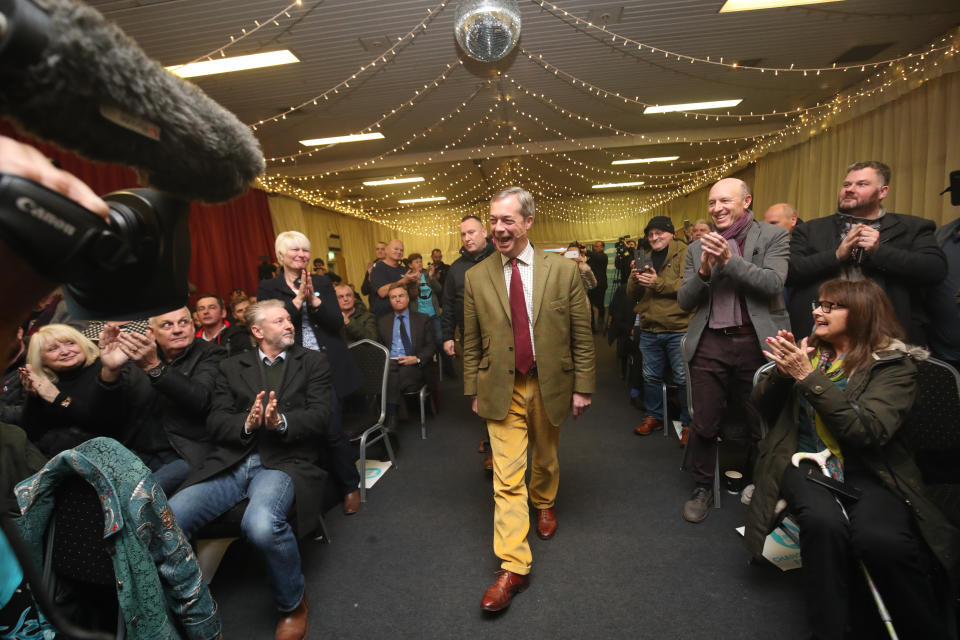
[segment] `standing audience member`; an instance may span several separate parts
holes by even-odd
[[[27,354],[27,363],[21,371],[21,381],[27,394],[22,425],[29,438],[42,452],[51,457],[98,435],[117,437],[126,417],[125,393],[118,383],[119,369],[112,366],[120,354],[115,335],[120,332],[115,326],[107,325],[100,339],[105,341],[100,349],[76,330],[66,325],[54,324],[43,327],[31,338]]]
[[[414,271],[400,263],[403,258],[404,246],[400,240],[394,239],[388,244],[383,260],[375,264],[370,274],[371,291],[370,298],[370,311],[378,318],[391,312],[391,307],[389,299],[389,290],[395,283],[408,288],[408,295],[415,297],[419,275]]]
[[[173,494],[192,471],[198,469],[205,460],[210,444],[205,425],[214,389],[218,366],[225,354],[223,347],[195,338],[189,310],[184,308],[150,318],[150,329],[144,334],[130,333],[117,335],[121,354],[133,364],[122,369],[123,380],[131,411],[121,442],[139,456],[153,473],[154,479],[168,496]]]
[[[813,314],[815,333],[798,344],[787,330],[767,339],[765,355],[776,363],[776,370],[765,371],[752,396],[772,430],[762,443],[755,474],[756,487],[747,519],[745,541],[754,555],[761,555],[766,536],[777,525],[777,501],[782,495],[799,525],[803,583],[812,637],[830,639],[880,637],[870,632],[881,622],[865,588],[855,588],[865,580],[858,566],[862,560],[887,606],[900,639],[950,638],[947,628],[946,579],[934,570],[940,562],[955,579],[960,573],[960,533],[924,494],[922,476],[910,452],[897,435],[917,397],[917,360],[927,358],[924,350],[907,346],[891,305],[879,286],[869,280],[830,280],[819,287]],[[831,489],[808,480],[823,477],[820,467],[807,461],[796,467],[790,461],[795,452],[829,455],[824,465],[832,479],[859,490],[858,500],[843,500],[849,522]],[[861,615],[851,615],[858,603]]]
[[[678,305],[677,294],[682,284],[687,245],[675,239],[673,223],[668,216],[655,216],[646,226],[644,233],[652,248],[641,266],[634,265],[627,286],[627,297],[636,304],[634,310],[640,317],[640,329],[639,347],[642,355],[643,395],[646,416],[641,424],[634,429],[636,435],[646,435],[664,429],[664,412],[662,388],[664,369],[669,363],[675,384],[679,386],[681,412],[682,438],[686,439],[690,421],[686,397],[686,383],[681,342],[685,335],[692,314]]]
[[[349,515],[357,512],[360,504],[359,475],[354,464],[356,456],[343,432],[341,418],[343,400],[360,386],[362,380],[360,371],[340,334],[343,324],[343,319],[332,283],[324,276],[306,273],[310,258],[310,241],[305,235],[297,231],[286,231],[278,235],[275,241],[275,250],[283,271],[276,279],[260,282],[257,295],[259,301],[274,299],[282,301],[295,327],[295,341],[298,345],[325,354],[331,372],[333,389],[336,395],[328,427],[324,433],[327,438],[327,446],[336,453],[330,459],[334,476],[339,484],[340,494],[344,496],[344,512]]]
[[[691,228],[691,238],[690,243],[694,242],[700,239],[702,236],[715,230],[712,222],[698,218],[693,224]]]
[[[592,271],[587,263],[587,259],[581,250],[581,245],[575,241],[568,245],[566,254],[577,266],[585,293],[593,290],[597,285],[597,281]]]
[[[259,348],[222,361],[206,426],[215,445],[200,468],[191,473],[184,488],[170,499],[169,505],[185,535],[190,539],[204,526],[246,498],[250,501],[241,520],[242,536],[263,556],[280,616],[275,635],[276,640],[303,639],[307,635],[308,607],[297,539],[313,531],[321,517],[324,472],[319,465],[320,449],[334,408],[330,369],[322,353],[295,345],[295,328],[281,300],[264,300],[248,309],[249,324]],[[291,528],[289,515],[295,504],[298,530]]]
[[[400,283],[390,289],[389,296],[392,312],[377,319],[380,339],[381,343],[389,347],[390,353],[387,393],[387,429],[392,433],[396,430],[397,414],[402,394],[416,392],[428,381],[428,374],[433,356],[436,352],[436,341],[433,334],[433,324],[428,316],[410,309],[410,303],[406,287]]]
[[[433,328],[433,335],[436,342],[436,350],[439,351],[442,347],[441,310],[439,298],[442,293],[442,287],[440,283],[435,277],[435,273],[432,265],[424,272],[422,256],[418,253],[412,253],[408,258],[409,267],[418,274],[417,287],[418,285],[415,309],[416,311],[429,317]]]
[[[226,310],[222,299],[214,293],[200,294],[196,300],[195,309],[202,327],[196,333],[196,337],[217,344],[221,344],[222,334],[231,325],[226,319]]]
[[[474,267],[496,250],[482,221],[475,216],[469,215],[462,219],[460,225],[461,244],[460,257],[451,265],[443,291],[442,314],[441,321],[443,337],[443,348],[445,355],[452,358],[457,355],[458,348],[462,352],[464,329],[463,306],[465,278],[467,271]],[[485,421],[481,426],[482,435],[479,451],[484,455],[483,462],[484,470],[492,470],[492,454]]]
[[[373,292],[371,288],[370,280],[370,276],[375,265],[384,259],[386,252],[387,244],[379,240],[375,245],[375,260],[367,263],[365,276],[361,288],[361,293],[369,298]]]
[[[341,336],[348,342],[353,342],[364,339],[378,341],[379,338],[375,318],[362,304],[357,298],[355,293],[350,285],[340,284],[335,287],[336,294],[344,325]]]
[[[891,172],[887,165],[874,161],[856,163],[849,166],[839,192],[837,210],[834,215],[805,222],[795,228],[792,239],[788,283],[791,289],[790,316],[793,333],[801,337],[810,336],[812,328],[810,310],[820,284],[833,278],[874,280],[885,291],[910,342],[919,345],[926,345],[923,297],[929,288],[940,283],[947,274],[946,260],[934,236],[936,227],[932,221],[909,215],[886,212],[881,203],[888,194]]]
[[[558,527],[554,507],[559,481],[558,445],[560,424],[571,414],[578,419],[590,405],[595,383],[595,356],[587,300],[575,265],[559,256],[535,250],[527,237],[534,220],[533,195],[519,187],[510,187],[493,197],[490,208],[490,226],[498,252],[467,272],[464,297],[464,394],[472,397],[472,410],[487,420],[493,450],[494,524],[494,552],[503,561],[496,580],[483,596],[480,608],[491,613],[508,607],[514,595],[528,586],[532,555],[527,539],[530,523],[528,497],[537,511],[536,530],[540,539],[552,539]],[[529,488],[525,478],[529,448],[532,454]]]
[[[605,326],[605,300],[608,283],[607,279],[608,257],[605,252],[604,243],[598,240],[593,243],[593,250],[588,254],[587,263],[593,274],[598,285],[587,292],[591,307],[591,318],[593,333],[600,333]],[[593,308],[597,311],[596,319],[593,318]]]
[[[685,520],[697,524],[708,516],[716,459],[716,438],[725,406],[746,406],[753,439],[760,438],[760,426],[749,401],[754,371],[765,363],[762,351],[766,338],[776,336],[778,331],[790,327],[782,296],[789,254],[789,234],[780,227],[756,221],[750,207],[752,196],[746,183],[733,177],[717,181],[709,193],[708,207],[718,231],[705,234],[688,248],[683,282],[677,297],[680,309],[696,313],[690,322],[684,348],[684,356],[689,364],[694,411],[692,427],[688,435],[688,455],[696,486],[682,513]]]
[[[21,382],[20,370],[26,366],[26,350],[23,340],[23,327],[17,329],[16,340],[12,342],[6,360],[6,365],[0,385],[0,422],[15,425],[22,424],[23,407],[26,399],[25,391]]]
[[[341,277],[329,269],[321,258],[317,258],[313,260],[313,273],[319,275],[326,275],[331,281],[335,285],[341,282]]]
[[[786,203],[778,203],[768,208],[764,215],[764,221],[770,224],[780,226],[785,229],[792,235],[794,229],[799,221],[796,210],[790,205]]]
[[[929,335],[930,348],[934,356],[949,363],[960,371],[960,218],[939,227],[936,233],[936,241],[944,253],[947,263],[947,274],[943,281],[934,287],[930,293],[928,307],[930,316]],[[960,206],[960,171],[953,171],[950,175],[950,186],[942,193],[951,192],[951,203]]]
[[[441,287],[444,285],[450,265],[445,264],[443,261],[443,256],[441,250],[437,248],[431,251],[431,263],[430,265],[433,269],[433,276],[440,283]]]

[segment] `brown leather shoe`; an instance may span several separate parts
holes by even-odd
[[[482,609],[489,612],[501,611],[509,606],[515,594],[521,592],[529,586],[529,575],[522,575],[506,570],[500,570],[494,583],[485,593],[481,603]]]
[[[360,492],[359,488],[345,495],[343,501],[343,513],[346,515],[353,515],[359,510],[361,503]]]
[[[682,429],[680,441],[680,446],[682,447],[686,446],[690,427],[688,426],[683,426]]]
[[[544,540],[548,540],[555,535],[558,525],[555,513],[554,508],[548,508],[546,509],[538,509],[538,517],[536,529],[538,537]]]
[[[488,450],[490,446],[489,444],[489,440],[482,440],[478,446],[477,451],[479,453],[484,453]]]
[[[663,423],[659,420],[656,419],[651,416],[647,416],[640,425],[637,426],[634,431],[636,435],[642,435],[640,436],[648,435],[655,431],[659,431],[663,429]]]
[[[492,471],[493,467],[492,456],[492,451],[487,451],[484,456],[483,463],[483,468],[488,471]]]
[[[306,593],[305,593],[299,605],[292,611],[285,613],[278,623],[275,632],[275,640],[305,640],[308,626],[308,610],[309,610]]]

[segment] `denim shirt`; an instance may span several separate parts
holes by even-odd
[[[53,510],[55,489],[60,482],[72,475],[79,475],[93,486],[102,501],[104,520],[104,538],[114,538],[110,553],[118,586],[117,593],[129,640],[178,640],[182,638],[170,616],[175,616],[191,640],[222,639],[220,617],[215,603],[202,579],[195,554],[178,526],[164,494],[140,459],[113,439],[97,437],[54,457],[39,472],[17,485],[15,492],[22,516],[14,519],[37,567],[42,566],[45,533]]]

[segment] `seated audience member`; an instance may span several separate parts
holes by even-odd
[[[947,260],[947,275],[942,282],[931,290],[928,300],[928,311],[930,319],[928,335],[931,350],[934,356],[949,363],[960,371],[960,217],[938,228],[935,237]],[[952,203],[960,205],[960,171],[953,171],[950,175],[951,186],[942,193],[952,192]]]
[[[244,322],[243,317],[246,308],[251,304],[250,297],[240,289],[236,289],[231,295],[227,307],[228,312],[227,319],[231,327]]]
[[[432,325],[427,316],[409,309],[409,298],[406,287],[401,284],[397,284],[390,289],[389,295],[392,313],[378,318],[380,342],[390,348],[390,369],[388,378],[387,399],[388,430],[396,430],[397,412],[402,394],[414,392],[420,389],[427,381],[426,373],[436,349]]]
[[[417,284],[418,288],[416,298],[410,298],[416,300],[415,310],[429,317],[432,325],[438,352],[442,347],[441,308],[439,299],[442,294],[442,287],[440,283],[434,276],[434,271],[432,265],[424,272],[422,256],[418,253],[413,253],[407,258],[411,269],[418,273]]]
[[[445,283],[446,275],[451,265],[444,264],[442,251],[438,248],[432,250],[431,255],[431,262],[429,266],[432,267],[432,272],[433,276],[440,284],[442,288]]]
[[[768,208],[764,215],[764,221],[785,228],[792,235],[794,229],[799,222],[799,219],[796,210],[790,205],[786,203],[778,203]]]
[[[344,513],[354,514],[360,507],[359,475],[354,464],[356,456],[342,430],[342,401],[362,384],[361,373],[340,334],[344,323],[333,285],[327,277],[307,272],[310,258],[310,240],[298,231],[285,231],[276,236],[275,247],[278,261],[281,265],[281,273],[274,279],[259,282],[257,296],[260,301],[273,299],[282,301],[295,327],[295,344],[325,353],[330,368],[335,399],[332,405],[333,412],[329,420],[330,426],[325,432],[328,437],[327,446],[337,453],[330,457],[333,473],[344,498]]]
[[[886,211],[882,204],[890,189],[891,169],[880,161],[856,162],[848,167],[838,194],[837,212],[833,215],[808,221],[794,228],[790,244],[790,258],[787,284],[790,289],[789,310],[792,330],[796,336],[810,336],[812,327],[809,311],[821,283],[836,278],[856,280],[865,278],[875,281],[886,293],[910,342],[920,345],[926,344],[923,299],[928,290],[942,281],[947,272],[946,259],[936,241],[934,221],[914,216]]]
[[[577,264],[581,280],[585,291],[589,291],[593,289],[597,286],[597,280],[590,267],[587,262],[587,257],[584,255],[578,242],[573,242],[568,245],[567,251],[564,255],[569,255],[569,259],[574,260]],[[575,256],[571,255],[575,252]]]
[[[878,285],[869,280],[831,280],[818,287],[813,335],[797,343],[787,330],[767,339],[766,357],[777,363],[776,369],[766,372],[755,389],[752,398],[772,429],[761,445],[755,476],[756,488],[749,509],[745,543],[759,557],[766,536],[777,523],[776,503],[782,495],[799,524],[803,579],[810,628],[816,638],[868,637],[869,628],[855,614],[859,590],[855,585],[864,579],[857,560],[862,560],[889,610],[899,638],[948,638],[942,594],[936,590],[935,567],[941,562],[955,579],[960,568],[960,534],[924,495],[921,474],[897,433],[917,397],[916,360],[927,357],[923,350],[905,345],[893,307]],[[850,517],[848,523],[832,491],[806,477],[822,477],[821,468],[807,460],[795,468],[790,459],[796,452],[829,454],[825,465],[833,479],[860,490],[859,500],[841,499]],[[879,622],[875,609],[864,620]],[[863,606],[873,608],[867,595]],[[844,633],[852,625],[853,637]]]
[[[713,231],[715,231],[715,227],[712,222],[703,219],[699,219],[694,222],[691,228],[691,239],[690,244],[695,241],[700,239],[704,235]]]
[[[366,272],[361,287],[361,294],[368,297],[368,301],[372,293],[370,281],[370,276],[374,267],[378,262],[382,261],[386,254],[386,250],[387,244],[379,240],[375,245],[375,257],[373,261],[366,264]]]
[[[295,345],[295,328],[282,302],[268,299],[250,307],[247,312],[250,327],[259,349],[221,361],[207,427],[215,445],[200,468],[190,474],[185,487],[170,499],[170,506],[187,538],[247,497],[249,501],[240,526],[244,536],[264,557],[280,617],[276,630],[276,639],[306,638],[308,607],[297,539],[313,531],[321,515],[324,472],[319,465],[320,450],[328,431],[335,401],[327,359],[320,352]],[[295,505],[298,529],[294,532],[288,518]]]
[[[408,296],[415,298],[419,276],[415,271],[404,266],[401,262],[404,250],[404,245],[399,239],[393,239],[387,246],[383,260],[375,263],[370,274],[371,291],[370,296],[370,311],[378,318],[391,313],[391,304],[389,300],[389,291],[393,285],[402,285],[408,289]]]
[[[344,340],[351,343],[362,339],[379,340],[375,318],[367,309],[362,306],[362,302],[358,300],[351,286],[344,284],[340,284],[335,287],[338,302],[344,324],[342,331]]]
[[[133,364],[124,369],[123,374],[131,413],[124,430],[123,444],[139,456],[153,473],[154,479],[169,497],[180,486],[192,470],[199,468],[204,461],[210,445],[205,426],[206,417],[210,406],[219,364],[225,353],[222,347],[195,338],[188,308],[184,308],[151,318],[149,331],[145,334],[118,334],[120,351]]]
[[[246,309],[256,301],[252,297],[240,292],[234,294],[229,304],[230,326],[222,332],[220,344],[225,348],[227,357],[251,350],[256,346],[244,317]]]
[[[319,275],[326,275],[331,281],[335,285],[341,282],[341,277],[337,274],[327,268],[324,262],[320,257],[313,260],[313,273]]]
[[[664,412],[662,388],[664,370],[667,365],[671,367],[674,383],[679,386],[682,432],[684,443],[691,420],[688,411],[684,365],[681,343],[693,313],[681,309],[677,301],[677,294],[682,283],[687,250],[687,245],[674,238],[674,227],[670,217],[656,215],[647,225],[644,232],[652,248],[651,252],[638,259],[640,265],[635,264],[627,284],[627,297],[636,304],[634,311],[641,316],[639,346],[642,356],[643,395],[646,418],[633,431],[638,435],[646,435],[664,428]]]
[[[196,300],[195,308],[201,327],[196,333],[196,337],[217,344],[221,344],[223,334],[231,324],[226,318],[227,312],[222,299],[214,293],[206,293],[200,295]]]
[[[23,340],[24,332],[22,328],[17,328],[16,338],[7,354],[6,365],[0,385],[0,423],[17,425],[21,424],[23,408],[26,396],[20,378],[20,369],[26,365],[26,350]]]
[[[27,363],[21,371],[21,380],[27,395],[23,411],[22,425],[28,436],[45,454],[51,457],[98,435],[116,436],[121,428],[126,414],[123,388],[118,384],[119,372],[111,370],[107,365],[118,349],[111,337],[117,328],[106,329],[100,339],[108,341],[101,350],[72,327],[57,324],[44,326],[31,338],[27,354]]]

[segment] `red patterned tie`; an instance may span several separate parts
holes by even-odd
[[[534,363],[533,351],[529,327],[529,318],[525,301],[523,286],[517,259],[513,258],[511,262],[512,270],[509,296],[515,348],[515,369],[522,374],[526,374],[532,367]]]

